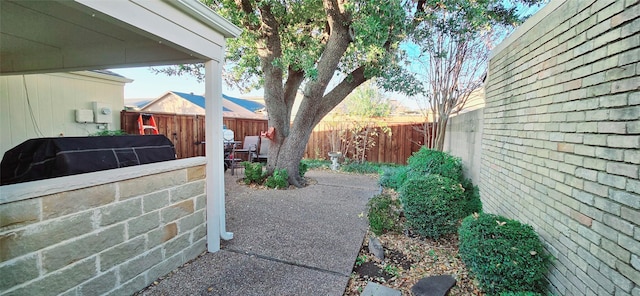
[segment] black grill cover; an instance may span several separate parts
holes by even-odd
[[[124,167],[176,159],[174,146],[170,140],[163,135],[127,135],[123,136],[69,137],[30,139],[6,152],[0,164],[0,184],[4,185],[64,176]]]

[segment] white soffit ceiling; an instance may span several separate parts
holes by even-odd
[[[95,1],[88,0],[68,1],[24,1],[0,0],[0,74],[4,75],[98,69],[200,62],[213,59],[221,60],[223,55],[224,38],[238,36],[240,30],[195,0],[161,1],[127,0]]]

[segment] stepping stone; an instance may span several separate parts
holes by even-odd
[[[412,293],[416,296],[444,296],[448,295],[451,288],[456,285],[456,280],[450,275],[440,275],[438,276],[433,276],[424,278],[418,281],[411,289]]]
[[[369,281],[361,295],[362,296],[401,296],[401,291],[397,290],[378,284],[374,282]]]
[[[369,238],[368,248],[369,252],[373,254],[373,255],[381,260],[384,260],[384,249],[380,242],[378,238],[372,237]]]

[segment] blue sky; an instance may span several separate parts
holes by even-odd
[[[149,67],[141,67],[139,68],[131,68],[109,69],[113,72],[134,80],[133,82],[125,84],[125,99],[150,98],[156,98],[162,95],[168,91],[175,91],[187,93],[204,94],[204,83],[199,83],[193,76],[168,76],[164,74],[155,74],[149,70]],[[237,90],[230,88],[223,83],[223,93],[227,95],[236,97],[241,96],[262,96],[262,91],[256,91],[246,94],[242,94]]]
[[[149,70],[149,67],[141,67],[137,68],[127,68],[109,69],[109,70],[135,81],[125,84],[124,99],[152,99],[157,98],[169,91],[175,91],[200,95],[204,94],[204,83],[199,83],[194,76],[168,76],[164,74],[156,74]],[[258,96],[262,98],[263,94],[262,89],[252,91],[248,93],[242,93],[238,90],[229,87],[223,81],[223,94],[234,97]],[[416,102],[401,95],[392,95],[392,97],[399,100],[406,106],[412,108],[417,108]]]

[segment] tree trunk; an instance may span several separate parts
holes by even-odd
[[[278,157],[273,165],[281,169],[287,169],[289,176],[289,183],[297,187],[301,187],[306,185],[304,179],[300,176],[299,167],[300,162],[304,154],[305,148],[313,129],[313,127],[303,129],[298,128],[292,129],[289,135],[282,144],[279,149]]]
[[[444,118],[439,118],[436,125],[436,133],[434,138],[434,142],[433,149],[440,151],[443,151],[446,132],[446,128],[448,121],[448,117],[442,117]]]
[[[302,159],[307,144],[313,129],[319,120],[315,117],[321,115],[320,119],[325,115],[311,112],[314,108],[306,108],[300,108],[298,116],[289,130],[286,136],[282,135],[276,128],[276,136],[269,149],[267,171],[270,175],[276,168],[281,169],[286,169],[289,176],[289,183],[297,187],[301,187],[305,185],[305,180],[299,175],[299,164]],[[306,118],[306,120],[300,120],[300,118]],[[314,114],[317,116],[307,114]]]

